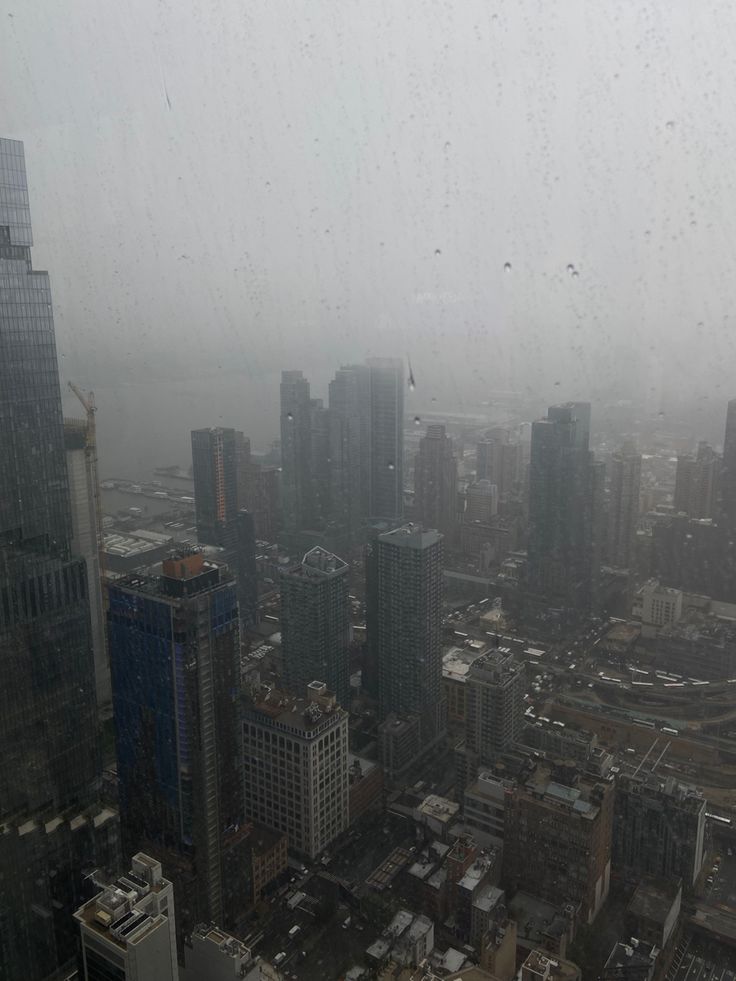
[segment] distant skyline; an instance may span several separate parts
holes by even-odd
[[[277,433],[277,391],[264,403],[265,377],[284,368],[302,368],[318,389],[339,363],[375,355],[410,355],[418,382],[459,407],[488,398],[494,386],[517,388],[529,398],[641,397],[654,413],[674,394],[713,421],[731,396],[736,296],[732,242],[736,236],[736,197],[730,163],[736,143],[736,78],[732,71],[736,10],[724,0],[657,0],[647,3],[541,5],[531,0],[371,3],[296,0],[285,10],[264,2],[190,0],[178,5],[131,0],[101,15],[95,0],[0,2],[4,135],[25,140],[38,268],[50,269],[63,376],[101,393],[101,442],[122,447],[133,431],[145,458],[174,431],[168,420],[187,417],[182,429],[221,424],[245,428],[256,413],[257,442]],[[232,418],[229,372],[242,375],[244,418]],[[152,375],[166,380],[161,396],[139,389]]]

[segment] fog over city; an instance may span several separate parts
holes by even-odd
[[[721,442],[725,401],[733,395],[736,201],[732,163],[736,146],[736,11],[730,2],[678,0],[546,3],[541,0],[373,0],[125,2],[101,6],[97,0],[2,0],[0,116],[4,135],[25,141],[35,240],[34,266],[51,272],[61,376],[97,393],[102,470],[130,473],[157,463],[187,462],[190,428],[215,425],[242,427],[261,448],[278,436],[278,379],[281,368],[302,368],[319,396],[338,365],[373,355],[409,356],[418,387],[407,399],[407,411],[471,409],[502,391],[519,391],[535,412],[559,398],[593,399],[594,429],[606,402],[633,398],[650,421],[684,414],[692,434]]]

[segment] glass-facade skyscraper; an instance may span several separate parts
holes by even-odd
[[[549,407],[546,419],[533,422],[529,479],[529,513],[528,582],[531,593],[551,606],[574,610],[580,613],[589,612],[595,596],[595,510],[597,473],[589,446],[591,408],[589,403],[570,402]]]
[[[403,361],[393,358],[370,358],[368,362],[370,385],[370,488],[369,513],[371,517],[395,521],[399,520],[403,513],[403,472],[404,374]]]
[[[82,865],[96,862],[94,835],[80,834],[71,843],[71,821],[95,805],[100,776],[95,681],[85,560],[71,555],[72,528],[61,399],[49,279],[47,272],[33,270],[30,251],[32,239],[23,147],[19,142],[0,139],[0,673],[0,822],[6,829],[0,837],[0,976],[7,979],[45,977],[74,955],[73,904],[78,902]]]
[[[108,631],[111,663],[120,809],[124,843],[129,851],[141,846],[160,861],[175,886],[180,937],[200,921],[215,921],[230,928],[249,895],[246,830],[243,826],[242,769],[238,726],[240,637],[236,585],[226,568],[207,561],[201,553],[191,552],[164,561],[162,576],[133,575],[112,585],[109,592]]]

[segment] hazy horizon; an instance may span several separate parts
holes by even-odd
[[[178,5],[132,0],[102,14],[94,0],[16,5],[3,0],[0,45],[6,80],[0,99],[3,134],[25,141],[35,242],[34,265],[51,273],[62,378],[98,392],[102,461],[179,457],[192,426],[236,424],[262,445],[278,435],[277,378],[280,368],[302,367],[320,396],[336,366],[374,354],[410,355],[420,388],[444,407],[473,405],[509,388],[540,404],[560,398],[637,399],[651,415],[693,405],[693,427],[717,442],[730,388],[736,284],[731,247],[736,233],[736,202],[730,162],[736,142],[736,77],[731,70],[736,11],[726,2],[597,5],[473,0],[443,5],[427,0],[272,4],[193,1]]]

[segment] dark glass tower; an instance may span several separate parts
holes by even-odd
[[[196,551],[164,561],[161,577],[132,576],[110,587],[108,619],[120,806],[124,841],[129,849],[142,848],[161,861],[177,892],[177,924],[181,935],[201,921],[215,921],[231,929],[248,896],[242,822],[242,767],[238,732],[239,646],[238,608],[235,585],[227,570],[207,561]]]
[[[369,369],[364,364],[340,367],[329,387],[330,441],[331,517],[338,539],[351,549],[360,541],[363,522],[369,514],[370,484],[370,388]]]
[[[32,270],[30,248],[32,241],[23,148],[20,142],[0,139],[0,674],[0,823],[6,830],[0,838],[0,976],[7,979],[44,977],[73,956],[73,930],[64,931],[63,917],[73,914],[64,904],[78,900],[82,863],[95,861],[91,839],[83,833],[77,837],[78,855],[62,843],[70,811],[80,814],[95,803],[100,773],[95,684],[85,560],[71,556],[72,531],[59,378],[48,273]],[[37,832],[53,825],[54,834]]]
[[[528,579],[531,592],[550,606],[566,608],[581,613],[589,613],[596,591],[593,583],[595,542],[594,506],[596,475],[589,446],[590,420],[590,403],[570,403],[550,406],[546,419],[533,422],[529,482],[529,512]]]
[[[311,526],[313,515],[313,497],[311,479],[312,409],[309,383],[301,371],[282,371],[280,391],[281,415],[280,421],[281,433],[282,478],[281,489],[283,524],[286,535],[293,535]]]
[[[400,519],[403,513],[403,463],[404,369],[401,359],[385,358],[373,358],[368,360],[370,392],[370,491],[369,512],[371,517],[395,521]]]
[[[280,582],[282,647],[285,683],[293,693],[300,695],[312,680],[324,681],[345,709],[350,708],[349,659],[349,637],[350,629],[348,583],[348,565],[340,558],[320,547],[315,547],[306,554],[301,562],[282,573]]]
[[[191,435],[197,533],[200,544],[222,547],[224,560],[236,575],[241,620],[244,625],[250,625],[258,621],[258,603],[254,521],[251,513],[239,507],[244,473],[249,461],[250,445],[242,434],[230,428],[192,430]]]
[[[452,442],[446,434],[445,425],[430,425],[420,442],[415,464],[414,482],[415,486],[415,512],[417,520],[426,527],[439,530],[449,538],[454,534],[456,521],[457,497],[457,463],[453,450]]]
[[[405,718],[412,716],[420,718],[422,735],[426,743],[440,735],[443,727],[441,682],[442,678],[441,626],[443,579],[443,536],[435,530],[424,530],[418,525],[409,524],[377,536],[366,572],[374,581],[367,584],[368,616],[377,658],[380,719],[392,714]]]
[[[639,516],[639,505],[642,457],[631,444],[626,444],[612,455],[608,531],[608,562],[617,568],[628,569],[633,566],[637,524]]]

